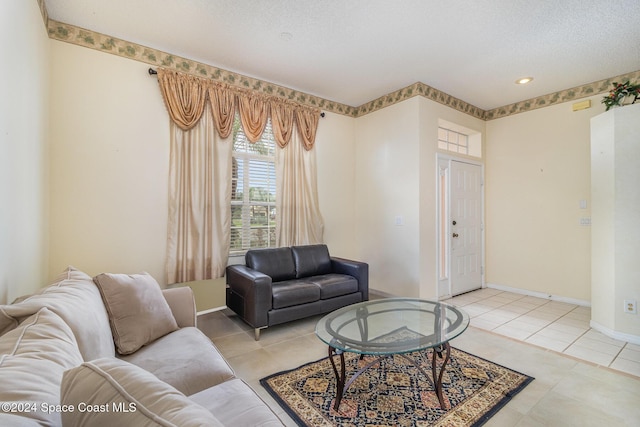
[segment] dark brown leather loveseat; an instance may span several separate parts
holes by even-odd
[[[306,245],[289,247],[249,250],[245,256],[246,265],[232,265],[227,267],[226,272],[227,287],[226,304],[247,323],[254,328],[256,341],[260,336],[260,330],[267,327],[335,310],[344,306],[368,300],[368,264],[330,256],[326,245]]]

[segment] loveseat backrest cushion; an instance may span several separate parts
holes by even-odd
[[[256,270],[271,277],[273,282],[295,279],[296,275],[295,265],[290,247],[279,248],[258,249],[246,251],[245,259],[246,267]]]
[[[331,262],[329,252],[327,246],[323,244],[316,245],[294,246],[291,248],[298,278],[310,277],[311,276],[327,274],[331,273]]]

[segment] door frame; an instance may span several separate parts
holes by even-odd
[[[481,167],[481,269],[481,288],[485,288],[485,200],[485,168],[483,162],[443,153],[436,153],[436,268],[436,295],[438,300],[452,298],[451,269],[451,241],[452,237],[451,220],[451,205],[450,201],[451,189],[450,173],[451,169],[451,162],[465,163]]]

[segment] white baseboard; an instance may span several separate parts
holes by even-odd
[[[590,323],[590,327],[595,330],[600,332],[609,337],[617,340],[624,341],[628,342],[633,344],[640,345],[640,336],[624,333],[613,330],[598,323],[591,319]]]
[[[199,311],[195,314],[198,316],[206,314],[223,310],[227,308],[227,306],[225,305],[223,306],[217,307],[200,311]]]
[[[488,288],[504,291],[540,298],[576,305],[587,307],[591,307],[591,303],[590,301],[566,297],[554,295],[546,293],[528,290],[501,285],[491,283],[487,283],[484,285]]]
[[[540,292],[532,291],[490,283],[486,283],[486,287],[489,288],[504,291],[551,300],[561,302],[587,307],[591,307],[591,302],[589,301],[553,295]],[[640,336],[619,332],[604,326],[590,319],[590,327],[595,330],[602,333],[607,336],[614,339],[640,345]]]
[[[387,292],[386,292],[370,288],[369,289],[369,293],[372,294],[376,295],[380,297],[387,298],[391,298],[396,297],[398,296]]]

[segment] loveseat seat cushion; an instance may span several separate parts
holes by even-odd
[[[291,248],[287,247],[281,248],[274,248],[250,250],[245,255],[245,262],[247,267],[258,271],[271,277],[273,282],[295,279],[296,275],[296,269],[292,255]]]
[[[331,273],[331,261],[327,245],[322,244],[316,245],[292,246],[291,250],[295,264],[297,278],[305,278],[310,276],[321,275]]]
[[[0,306],[0,311],[5,312],[0,318],[0,332],[7,327],[6,323],[12,319],[13,325],[38,312],[41,308],[46,307],[59,316],[72,329],[84,361],[102,357],[114,357],[115,349],[113,339],[106,310],[97,287],[90,276],[72,267],[68,267],[53,283],[33,295],[21,298],[18,302],[10,305]]]
[[[79,409],[72,412],[63,412],[62,421],[66,427],[85,426],[134,426],[199,427],[204,426],[221,427],[222,425],[213,414],[152,374],[140,368],[115,358],[101,358],[81,365],[64,373],[61,386],[61,402]]]
[[[14,329],[0,337],[0,402],[30,402],[33,406],[22,407],[21,416],[35,420],[43,425],[61,425],[60,412],[48,411],[49,405],[60,405],[60,384],[65,371],[82,363],[82,358],[73,333],[69,327],[58,315],[46,308],[42,308],[35,314],[26,319]]]
[[[208,337],[195,327],[186,327],[177,330],[143,347],[131,355],[119,356],[123,360],[138,366],[152,373],[161,380],[169,384],[188,396],[207,388],[221,383],[235,377],[234,372]]]
[[[320,299],[321,291],[318,285],[304,280],[290,280],[272,284],[272,299],[273,309],[278,309],[307,303],[317,301]]]
[[[240,379],[235,379],[188,397],[195,402],[208,409],[211,413],[215,414],[217,419],[225,426],[233,427],[240,426],[263,427],[281,427],[284,425],[271,410],[256,394],[249,386]]]
[[[328,274],[324,275],[310,277],[305,280],[318,286],[320,291],[320,299],[327,299],[357,292],[358,290],[358,282],[354,277],[342,274]]]

